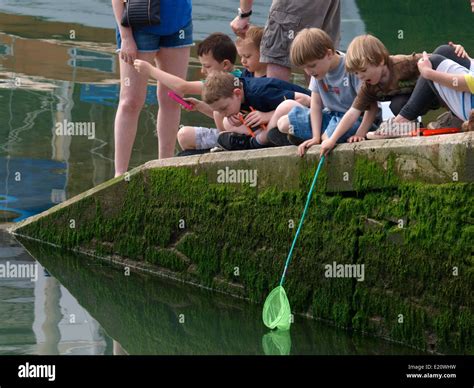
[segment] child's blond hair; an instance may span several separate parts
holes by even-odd
[[[247,31],[244,38],[238,37],[236,40],[236,45],[237,45],[249,42],[253,44],[257,50],[260,50],[260,46],[264,31],[263,27],[255,26],[256,25],[251,25]]]
[[[203,88],[202,96],[205,103],[210,104],[214,103],[223,98],[231,98],[235,89],[241,87],[240,79],[229,73],[220,71],[218,73],[217,71],[211,73],[206,79]]]
[[[301,67],[312,61],[324,58],[331,49],[334,54],[335,50],[334,43],[328,34],[323,30],[316,28],[305,28],[297,34],[291,46],[290,57],[291,60],[295,66]]]
[[[348,48],[345,60],[346,71],[353,73],[359,71],[364,71],[368,65],[378,66],[382,64],[387,64],[389,59],[389,52],[383,43],[376,37],[368,34],[359,36],[353,39]]]

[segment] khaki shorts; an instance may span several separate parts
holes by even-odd
[[[264,32],[260,49],[261,53],[260,62],[280,65],[289,68],[292,66],[289,53],[292,41],[298,32],[304,28],[313,27],[321,28],[329,34],[337,49],[340,39],[340,25],[341,21],[340,6],[340,0],[274,0],[271,7],[269,17]]]

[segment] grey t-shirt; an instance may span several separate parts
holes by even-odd
[[[328,72],[324,78],[319,81],[312,77],[309,88],[311,91],[320,94],[322,100],[323,106],[331,111],[343,113],[348,111],[357,95],[357,92],[360,86],[360,80],[353,74],[347,73],[345,69],[345,54],[338,51],[338,54],[342,57],[338,67],[333,72]]]

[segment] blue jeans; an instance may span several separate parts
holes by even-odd
[[[194,45],[193,40],[193,25],[191,20],[185,27],[172,34],[164,36],[147,31],[145,27],[133,27],[133,36],[139,52],[158,52],[162,48],[174,48],[189,47]],[[117,51],[120,51],[121,47],[121,36],[118,28],[116,28]]]
[[[297,106],[292,109],[289,113],[288,116],[291,127],[290,128],[290,134],[307,141],[313,137],[312,130],[310,112],[310,108]],[[329,137],[331,137],[338,125],[344,115],[344,113],[323,110],[322,115],[321,136],[324,132]],[[349,130],[338,139],[337,143],[341,143],[345,142],[356,133],[363,119],[360,117]]]

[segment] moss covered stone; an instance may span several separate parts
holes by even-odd
[[[333,322],[337,326],[388,338],[423,349],[441,352],[473,353],[474,302],[474,268],[472,254],[474,235],[474,184],[463,167],[471,159],[472,136],[461,135],[451,142],[421,138],[418,145],[396,141],[393,147],[374,148],[375,141],[367,145],[341,146],[330,156],[322,174],[297,245],[285,285],[293,311]],[[173,272],[180,279],[231,292],[237,285],[250,300],[261,302],[278,283],[287,253],[297,227],[318,158],[316,152],[301,160],[290,147],[272,155],[269,151],[212,155],[181,160],[150,163],[134,172],[128,180],[115,180],[91,191],[87,195],[60,206],[15,228],[14,233],[65,247],[164,268]],[[232,168],[255,168],[259,174],[258,185],[217,183],[216,176],[219,169]],[[327,278],[324,266],[333,263],[365,266],[364,282],[353,278]],[[444,145],[455,152],[452,159],[441,158],[432,163],[425,162],[444,152]]]

